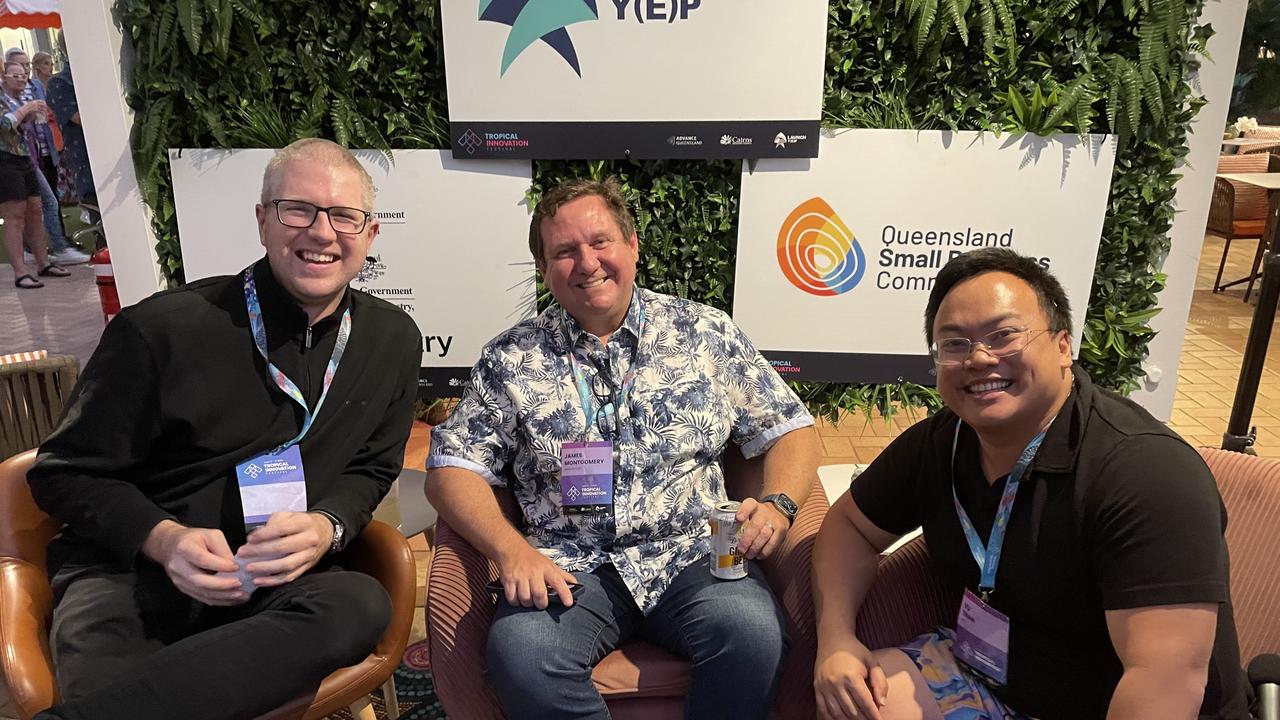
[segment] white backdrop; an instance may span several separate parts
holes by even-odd
[[[439,150],[395,150],[393,166],[379,151],[357,151],[357,155],[372,177],[377,191],[374,208],[383,227],[354,286],[402,307],[415,319],[424,337],[423,390],[432,395],[456,394],[485,341],[525,317],[532,306],[533,266],[527,248],[529,214],[523,197],[530,184],[530,163],[517,161],[460,161]],[[237,272],[263,256],[253,209],[259,198],[263,171],[274,150],[186,150],[170,150],[178,224],[186,280]]]
[[[634,157],[809,157],[816,147],[826,53],[827,0],[562,0],[443,0],[442,19],[453,151],[460,156],[563,158]]]
[[[519,54],[502,75],[504,49],[513,27],[499,22],[478,20],[480,0],[443,0],[442,11],[450,115],[452,120],[713,120],[817,119],[820,115],[828,3],[824,0],[703,0],[681,17],[681,0],[626,0],[624,19],[618,20],[617,0],[596,0],[600,17],[564,26],[579,59],[581,78],[555,49],[539,39]],[[637,4],[645,17],[648,4],[665,17],[640,22],[635,14]]]
[[[734,318],[787,378],[831,381],[892,382],[900,377],[928,383],[930,366],[922,329],[923,313],[934,275],[952,255],[993,244],[1035,257],[1060,279],[1069,293],[1078,348],[1108,195],[1114,156],[1114,143],[1106,136],[1091,136],[1084,144],[1075,136],[1041,137],[901,130],[848,130],[822,134],[820,156],[812,160],[762,160],[753,171],[743,169]]]

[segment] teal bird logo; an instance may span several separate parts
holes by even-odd
[[[581,71],[577,54],[566,28],[569,24],[599,19],[596,0],[479,0],[479,20],[504,24],[511,28],[504,48],[500,74],[503,75],[522,52],[540,39],[557,52],[581,78]]]

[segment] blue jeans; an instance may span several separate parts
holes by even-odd
[[[706,558],[682,571],[647,616],[641,613],[614,567],[606,565],[591,573],[574,573],[583,586],[570,609],[554,603],[545,610],[510,605],[501,596],[486,647],[487,675],[508,717],[565,718],[610,718],[606,705],[590,679],[593,666],[628,639],[644,639],[690,661],[690,687],[685,703],[686,718],[766,718],[771,708],[789,641],[785,631],[785,621],[757,563],[748,562],[748,577],[732,582],[711,577]]]
[[[69,243],[63,231],[59,202],[43,173],[38,171],[35,173],[40,188],[43,218],[43,222],[48,238],[48,249],[50,253],[57,253],[66,249]]]

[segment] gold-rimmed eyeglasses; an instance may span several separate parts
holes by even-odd
[[[988,354],[997,358],[1005,358],[1021,353],[1036,336],[1052,331],[1049,329],[1001,328],[976,339],[961,337],[940,338],[931,344],[929,352],[938,366],[954,366],[964,363],[979,346]]]

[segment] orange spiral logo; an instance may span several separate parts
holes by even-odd
[[[796,287],[810,294],[821,296],[832,296],[846,293],[858,284],[865,271],[865,256],[854,235],[827,202],[820,197],[814,197],[802,203],[789,214],[779,231],[777,249],[779,266],[784,276]]]

